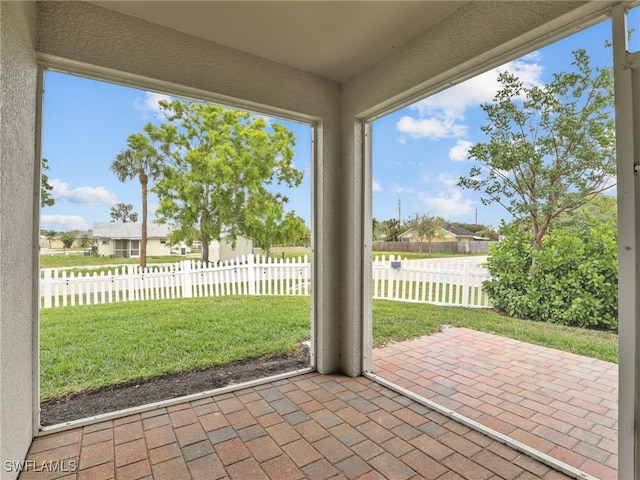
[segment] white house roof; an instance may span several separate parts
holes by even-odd
[[[122,239],[140,239],[141,235],[142,223],[125,223],[103,222],[93,224],[93,238],[99,238]],[[147,226],[147,238],[165,238],[171,233],[171,229],[169,225],[149,222]]]

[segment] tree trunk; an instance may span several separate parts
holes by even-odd
[[[202,262],[207,263],[208,265],[209,259],[209,242],[203,241],[202,242],[202,256],[201,258]]]
[[[139,180],[141,184],[142,198],[142,223],[141,230],[140,253],[140,267],[145,268],[147,264],[146,260],[147,242],[147,200],[148,178],[147,173],[141,172],[139,176]]]

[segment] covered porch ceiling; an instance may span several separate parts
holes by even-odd
[[[94,1],[95,4],[194,36],[220,44],[329,79],[340,82],[346,81],[467,3],[463,1],[288,1],[276,2],[254,1],[222,1],[210,2],[190,1],[174,2],[158,1],[140,2],[118,1]]]

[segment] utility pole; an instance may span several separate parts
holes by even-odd
[[[399,197],[398,202],[398,225],[400,228],[401,222],[401,200]]]
[[[475,223],[477,226],[478,222],[478,210],[476,207],[475,212]]]

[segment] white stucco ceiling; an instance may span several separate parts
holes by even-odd
[[[96,1],[92,3],[249,53],[338,81],[346,80],[439,21],[467,2],[459,1],[306,1]]]

